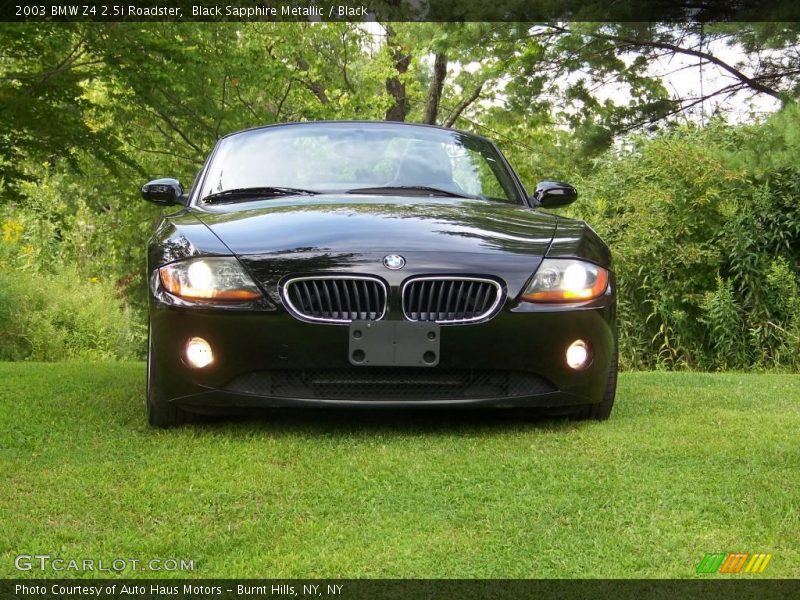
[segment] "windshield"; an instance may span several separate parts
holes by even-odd
[[[292,188],[306,192],[383,194],[416,196],[425,195],[460,196],[517,204],[523,203],[511,175],[494,146],[484,139],[453,131],[382,123],[310,123],[253,130],[226,137],[220,141],[208,167],[198,197],[202,199],[235,191],[237,201],[262,198],[258,191],[249,197],[241,191],[256,188]]]

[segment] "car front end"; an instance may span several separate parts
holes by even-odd
[[[379,241],[371,240],[348,251],[303,247],[257,254],[219,255],[223,249],[215,239],[207,255],[188,242],[195,255],[165,262],[158,249],[181,247],[167,239],[154,240],[155,257],[151,269],[151,330],[154,367],[158,369],[166,398],[188,410],[199,411],[240,407],[306,406],[421,406],[570,407],[598,401],[603,395],[615,347],[615,283],[611,274],[597,298],[565,302],[525,300],[525,292],[543,265],[575,264],[576,259],[590,265],[605,255],[604,246],[588,228],[577,228],[585,237],[574,248],[590,247],[589,256],[532,256],[540,248],[543,255],[559,229],[556,218],[548,224],[521,254],[500,246],[494,251],[404,251],[399,241],[376,250],[366,249]],[[433,365],[413,358],[397,365],[385,360],[375,365],[367,355],[359,363],[352,357],[353,335],[373,322],[435,325],[438,340]],[[259,294],[251,299],[186,298],[165,288],[165,275],[176,265],[213,265],[223,262],[238,265]],[[208,231],[201,218],[183,215],[178,226],[168,220],[160,233],[178,238]],[[386,268],[386,256],[401,256],[403,268]],[[575,233],[571,222],[563,221],[562,229]],[[419,341],[421,358],[427,345]],[[198,352],[198,343],[208,348]]]
[[[365,171],[312,176],[346,179],[351,189],[308,189],[302,177],[279,187],[233,187],[227,180],[250,182],[255,168],[240,164],[253,154],[250,136],[234,136],[227,146],[218,146],[181,211],[163,218],[149,244],[150,328],[148,359],[148,408],[151,424],[170,427],[199,412],[225,412],[235,408],[301,406],[535,408],[607,418],[613,399],[617,363],[615,283],[608,248],[586,223],[550,214],[530,205],[511,169],[487,141],[444,130],[394,125],[357,124],[362,147],[378,134],[382,153],[388,147],[400,157],[375,164]],[[536,196],[563,204],[575,198],[573,187],[547,181]],[[316,146],[354,128],[339,124],[314,129],[298,125],[280,130],[314,132]],[[148,199],[182,192],[175,180],[157,180],[142,190]],[[273,178],[302,167],[279,164]],[[331,152],[322,157],[338,168],[342,161]],[[214,156],[221,154],[227,162],[215,171]],[[498,191],[489,197],[487,176]],[[408,139],[396,143],[398,127]],[[304,154],[312,146],[302,137]]]

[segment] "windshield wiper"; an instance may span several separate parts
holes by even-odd
[[[223,191],[207,195],[201,200],[206,203],[220,203],[261,198],[270,198],[299,195],[309,196],[319,194],[317,191],[290,187],[252,187],[248,188],[237,188]]]
[[[377,194],[399,192],[407,192],[411,191],[422,192],[426,195],[435,196],[439,196],[474,199],[480,199],[480,196],[469,195],[429,186],[411,186],[400,185],[396,186],[382,186],[350,189],[345,193],[354,194]]]

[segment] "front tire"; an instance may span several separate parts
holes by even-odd
[[[148,343],[147,372],[146,397],[146,412],[149,425],[159,428],[165,429],[191,422],[193,415],[184,411],[174,404],[166,400],[159,378],[153,355],[152,339]]]

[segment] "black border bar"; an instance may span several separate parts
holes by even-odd
[[[284,21],[338,21],[361,22],[375,21],[490,22],[601,21],[612,22],[710,22],[767,21],[790,22],[800,21],[800,2],[796,0],[484,0],[198,0],[40,0],[0,0],[0,21],[38,22],[123,21],[141,22],[156,21],[236,22],[249,21],[279,22]]]
[[[499,598],[512,600],[547,599],[573,600],[582,599],[636,600],[686,598],[701,599],[768,600],[800,597],[800,579],[745,579],[743,575],[726,578],[700,578],[676,580],[647,579],[512,580],[409,579],[405,580],[353,579],[128,579],[0,579],[0,600],[110,600],[209,600],[261,600],[268,598],[279,600],[445,600],[478,600]]]

